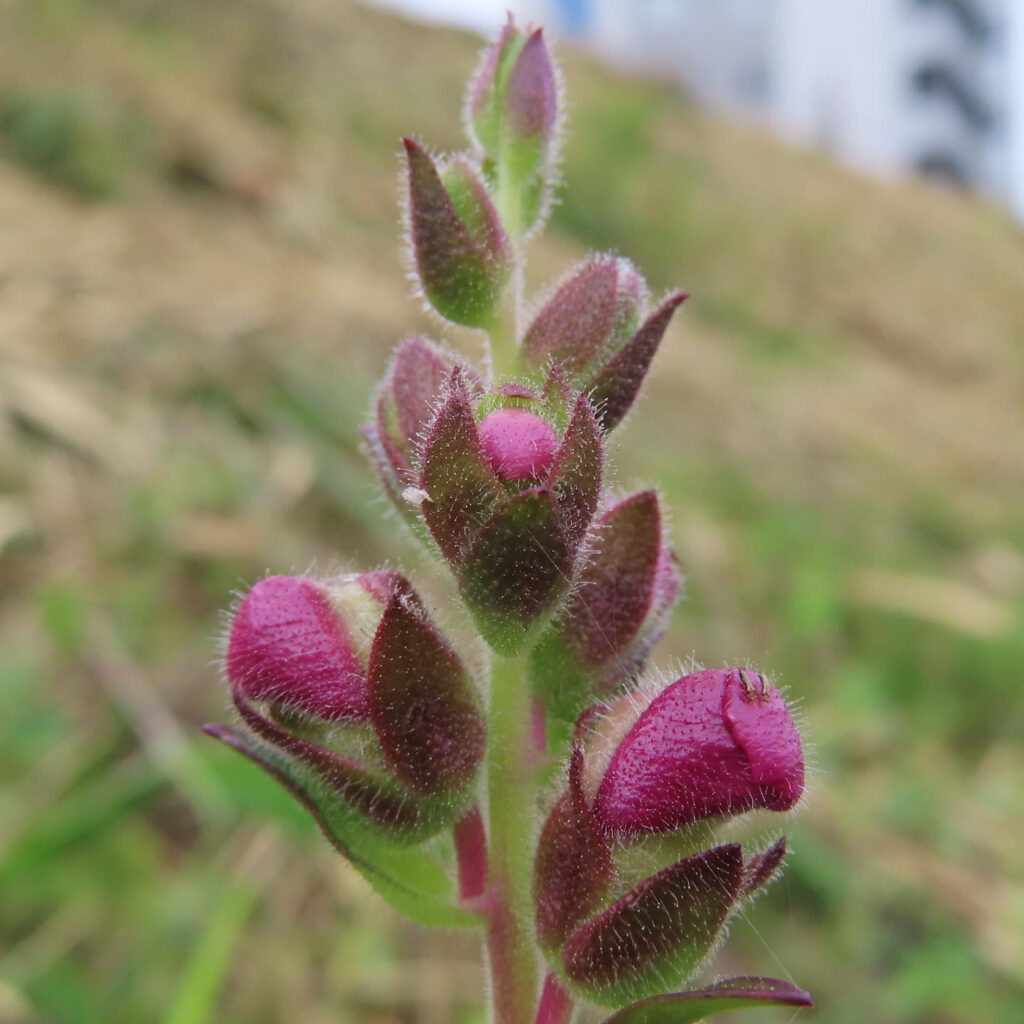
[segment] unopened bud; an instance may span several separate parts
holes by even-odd
[[[522,405],[532,401],[528,393],[502,394],[502,400],[514,403],[491,410],[477,425],[470,394],[457,373],[424,444],[419,487],[428,495],[422,506],[422,515],[441,552],[453,567],[464,597],[485,639],[494,647],[508,653],[521,648],[535,622],[551,610],[569,580],[578,547],[596,509],[601,476],[602,446],[597,420],[585,396],[580,398],[562,438],[542,415]]]
[[[478,328],[487,328],[492,324],[512,269],[512,249],[484,183],[465,159],[455,158],[441,172],[426,151],[412,139],[405,139],[409,187],[409,225],[417,275],[425,296],[440,315],[455,323]]]
[[[577,387],[585,385],[635,334],[648,300],[648,292],[644,280],[627,259],[605,256],[589,260],[573,272],[540,308],[525,334],[522,347],[523,360],[533,371],[557,364],[568,383]]]
[[[496,475],[502,480],[515,482],[538,478],[547,474],[553,466],[559,444],[559,440],[553,428],[542,418],[526,409],[515,407],[506,407],[495,410],[485,416],[478,428],[484,454]]]
[[[486,49],[477,72],[470,81],[466,107],[468,130],[483,158],[485,172],[497,188],[511,191],[516,198],[508,207],[516,212],[515,223],[509,223],[509,230],[518,235],[534,227],[542,215],[554,174],[559,113],[559,94],[556,69],[541,29],[518,30],[511,15],[499,39]]]
[[[366,825],[399,839],[421,838],[443,826],[460,813],[484,751],[485,728],[475,692],[461,660],[432,622],[408,581],[395,571],[378,571],[322,582],[306,577],[271,577],[256,585],[236,612],[225,663],[236,707],[257,738],[269,748],[233,742],[316,807],[327,829],[336,816],[328,801],[333,799],[362,818]]]

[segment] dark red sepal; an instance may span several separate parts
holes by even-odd
[[[578,930],[567,942],[563,951],[563,965],[567,980],[599,1005],[616,1006],[651,994],[673,978],[682,980],[692,973],[713,947],[741,888],[743,869],[742,851],[738,843],[720,846],[681,861],[646,880]]]
[[[472,685],[460,658],[431,622],[417,597],[395,592],[386,605],[370,654],[368,681],[371,720],[388,765],[403,785],[416,794],[427,796],[459,791],[471,782],[482,758],[486,741],[485,725]]]
[[[595,377],[589,387],[588,392],[595,406],[602,429],[608,433],[620,422],[634,402],[667,327],[676,309],[688,297],[687,293],[677,292],[664,301],[645,321],[634,336]]]

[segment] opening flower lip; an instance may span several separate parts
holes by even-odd
[[[799,735],[781,695],[758,674],[734,668],[722,670],[707,670],[682,677],[654,698],[617,744],[595,794],[595,814],[611,833],[624,836],[673,831],[695,821],[758,809],[785,811],[796,805],[803,791],[804,767]]]

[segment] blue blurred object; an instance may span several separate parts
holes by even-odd
[[[557,7],[561,30],[567,35],[578,35],[584,33],[588,28],[590,17],[590,6],[588,0],[557,0]]]

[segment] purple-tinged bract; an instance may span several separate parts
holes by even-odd
[[[582,786],[583,752],[575,749],[570,766],[568,787],[552,808],[540,832],[534,863],[534,893],[537,937],[543,950],[555,954],[578,926],[597,910],[612,881],[614,870],[611,850],[586,801]]]
[[[567,940],[562,953],[562,966],[570,983],[600,1005],[617,1006],[659,990],[667,979],[684,977],[692,973],[712,948],[738,896],[743,872],[741,846],[729,843],[675,863],[637,886],[588,922]]]
[[[531,655],[531,679],[551,709],[564,718],[574,718],[588,701],[604,696],[640,671],[651,649],[661,635],[681,585],[679,575],[665,539],[657,495],[651,490],[621,500],[595,519],[580,556],[580,565],[573,589],[560,616]]]
[[[512,266],[512,250],[497,213],[483,183],[465,160],[454,160],[442,173],[427,152],[416,141],[405,139],[409,187],[409,227],[418,279],[429,302],[441,316],[455,323],[484,329],[494,322]]]

